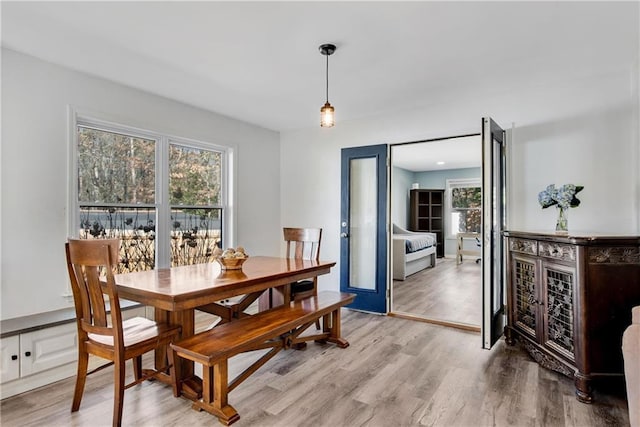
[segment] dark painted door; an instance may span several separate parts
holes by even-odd
[[[356,293],[357,297],[349,307],[354,309],[378,313],[387,313],[387,196],[388,192],[387,179],[388,174],[387,169],[388,145],[378,145],[343,149],[341,165],[341,214],[340,285],[341,291]]]

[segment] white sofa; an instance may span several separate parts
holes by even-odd
[[[631,427],[640,427],[640,306],[637,306],[632,309],[632,324],[624,331],[622,342],[622,351],[624,359],[624,368],[629,410],[629,418]]]
[[[436,263],[436,237],[435,233],[427,233],[411,232],[393,224],[393,280],[404,280],[410,275],[429,267],[435,267]],[[434,242],[433,246],[422,249],[415,252],[406,253],[406,239],[415,236],[424,236],[426,235],[431,236]]]

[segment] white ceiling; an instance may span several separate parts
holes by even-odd
[[[637,3],[517,2],[198,2],[2,2],[2,45],[46,60],[277,131],[319,126],[319,110],[325,100],[325,57],[318,52],[319,45],[330,41],[339,47],[330,58],[329,100],[336,108],[337,127],[345,121],[411,110],[454,99],[456,94],[487,86],[507,88],[549,78],[563,78],[613,67],[627,67],[637,55],[638,9]]]
[[[414,172],[431,171],[480,167],[482,158],[481,147],[481,140],[480,136],[468,136],[441,140],[397,145],[392,145],[391,153],[392,165]]]

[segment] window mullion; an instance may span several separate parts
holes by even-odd
[[[156,229],[158,229],[156,243],[156,260],[158,268],[167,268],[171,266],[170,255],[170,215],[169,192],[169,142],[167,137],[161,137],[158,142],[158,149],[156,155],[156,163],[158,166],[158,170],[156,174],[156,194],[157,220]]]

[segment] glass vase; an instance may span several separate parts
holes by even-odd
[[[556,233],[561,234],[568,234],[568,226],[567,209],[565,208],[558,208],[558,216],[556,226]]]

